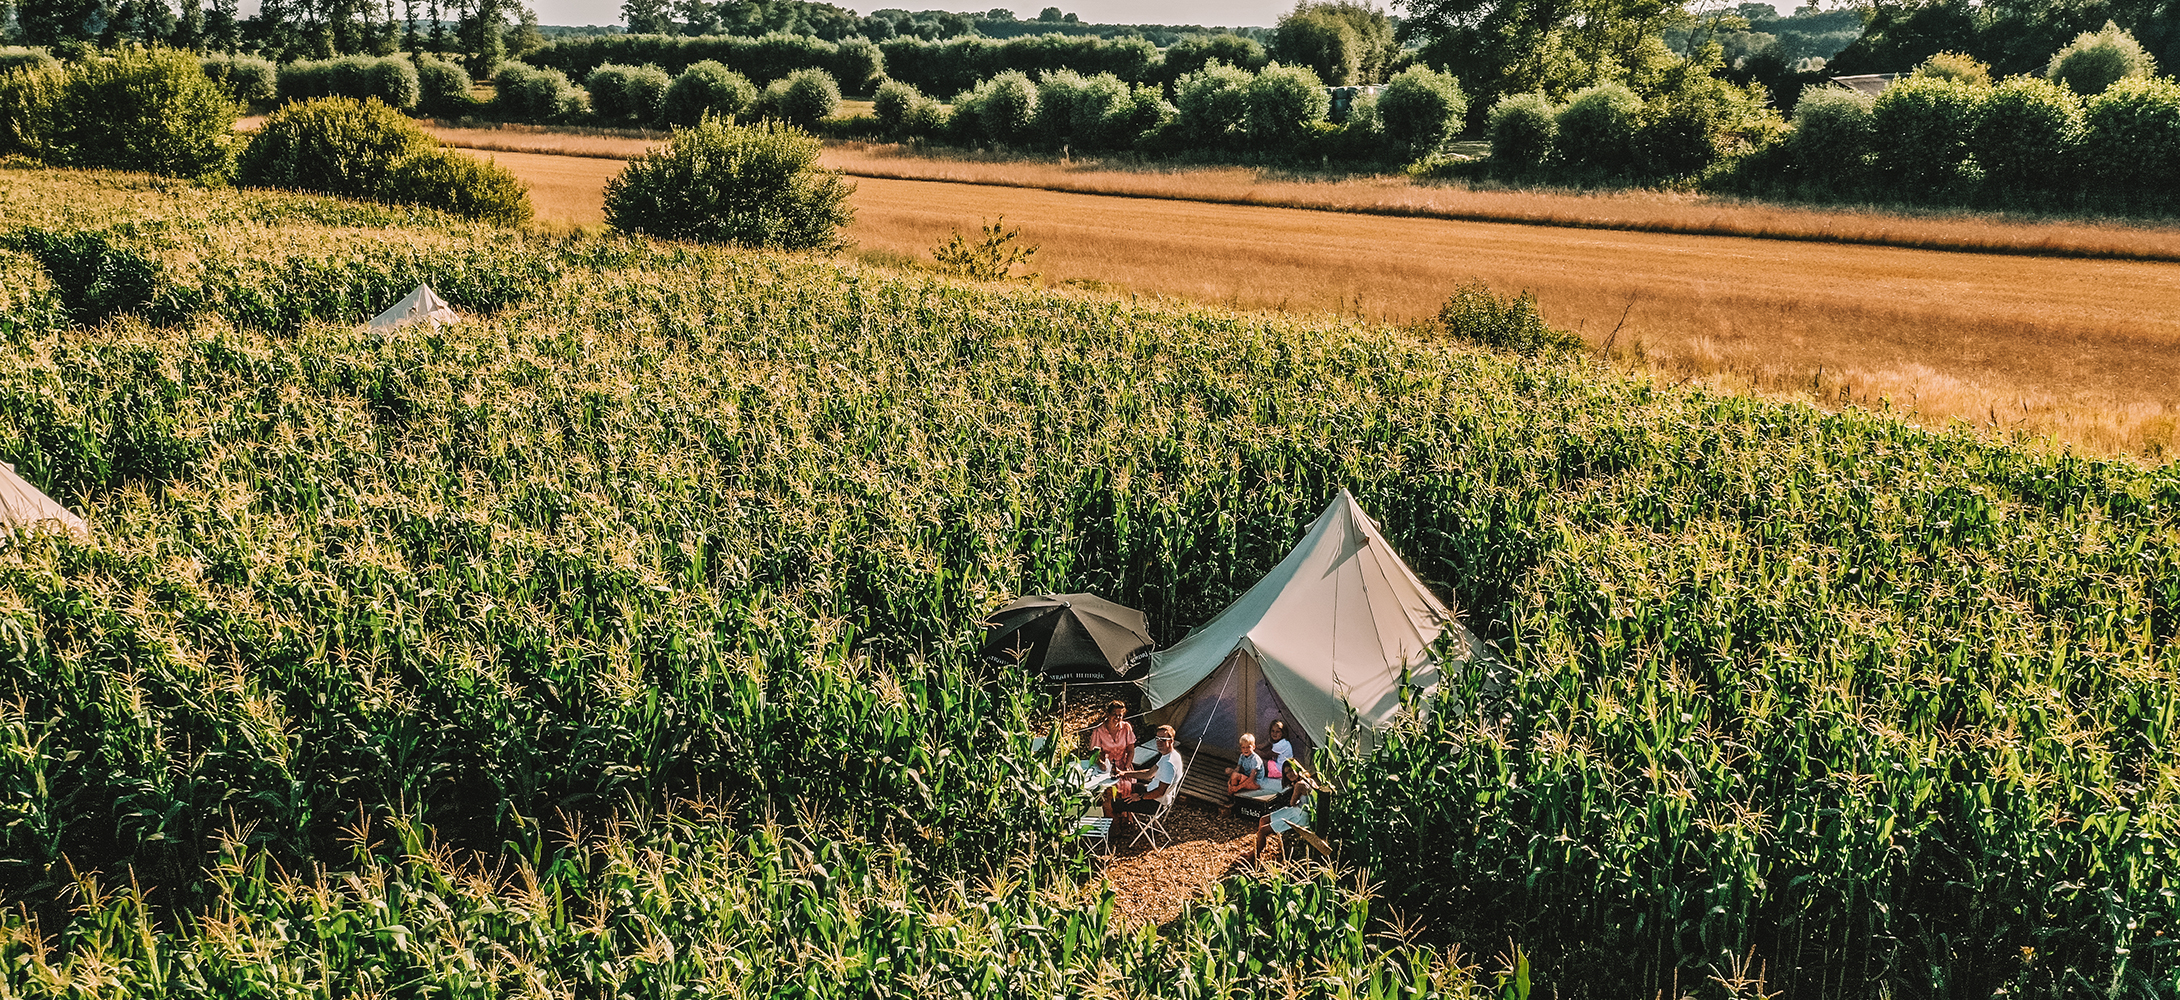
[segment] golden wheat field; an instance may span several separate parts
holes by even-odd
[[[1300,177],[1255,167],[1152,167],[1087,160],[1057,162],[963,152],[919,150],[895,144],[832,142],[823,156],[824,165],[858,177],[937,181],[1136,197],[1472,221],[1512,222],[1562,227],[1730,236],[1968,251],[2180,262],[2180,226],[2122,222],[2057,221],[1979,213],[1933,211],[1907,216],[1889,211],[1751,203],[1688,192],[1637,190],[1591,192],[1479,189],[1456,183],[1418,182],[1403,176]],[[625,159],[641,153],[668,136],[658,132],[503,125],[488,129],[425,123],[426,129],[449,144],[471,149]]]
[[[1501,291],[1531,291],[1551,321],[1575,329],[1616,358],[1679,378],[1902,409],[1933,425],[1959,420],[2103,450],[2169,455],[2180,427],[2180,302],[2180,264],[1935,251],[1908,248],[1381,216],[865,176],[856,180],[854,239],[865,257],[900,262],[921,258],[950,232],[1002,217],[1041,249],[1034,263],[1046,284],[1083,283],[1241,307],[1343,313],[1403,323],[1431,315],[1455,285],[1476,278]],[[602,221],[602,186],[622,166],[618,159],[481,151],[529,181],[541,218],[583,224]]]

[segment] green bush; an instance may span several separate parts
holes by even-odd
[[[669,144],[642,155],[608,183],[605,193],[605,219],[618,230],[672,238],[750,247],[795,250],[832,250],[846,245],[839,231],[853,219],[846,199],[851,190],[838,173],[816,167],[821,142],[801,130],[773,121],[745,127],[708,116],[694,127],[678,130]]]
[[[1054,146],[1068,145],[1078,149],[1096,149],[1127,145],[1143,129],[1132,127],[1128,114],[1135,106],[1130,86],[1108,73],[1087,77],[1069,70],[1047,73],[1039,83],[1034,130],[1044,142]]]
[[[1575,93],[1556,116],[1557,132],[1555,147],[1560,161],[1576,169],[1611,174],[1627,172],[1634,164],[1634,132],[1643,107],[1642,99],[1626,86],[1618,83],[1606,83],[1589,87]]]
[[[2155,76],[2155,61],[2135,38],[2109,20],[2101,31],[2082,33],[2071,43],[2054,54],[2047,66],[2046,76],[2079,94],[2089,96],[2100,94],[2120,80]]]
[[[1411,158],[1422,158],[1438,152],[1458,131],[1467,114],[1468,101],[1456,78],[1449,74],[1435,72],[1424,66],[1411,66],[1387,82],[1376,98],[1374,111],[1379,127],[1388,139],[1403,145]]]
[[[312,191],[354,198],[375,198],[392,165],[407,156],[436,147],[437,142],[398,111],[377,100],[325,96],[293,102],[271,113],[241,154],[236,171],[236,182],[245,186]]]
[[[582,94],[560,70],[541,69],[519,62],[508,62],[501,65],[495,77],[494,112],[505,119],[541,123],[563,122],[580,116],[584,109]]]
[[[74,64],[53,104],[47,156],[63,165],[141,171],[212,182],[225,180],[231,168],[238,108],[205,73],[193,55],[169,49],[126,49],[112,57]]]
[[[840,89],[832,76],[822,69],[811,68],[798,70],[769,85],[760,100],[763,113],[805,130],[814,129],[818,122],[836,114],[841,100]]]
[[[459,216],[513,227],[529,221],[534,213],[524,184],[507,169],[450,148],[434,147],[410,152],[393,162],[377,192],[378,200],[396,204],[412,204],[441,210]]]
[[[1981,61],[1962,52],[1943,51],[1929,57],[1912,71],[1912,77],[1950,80],[1971,86],[1988,86],[1991,82],[1989,67]]]
[[[221,54],[201,58],[200,64],[207,76],[219,84],[232,100],[246,108],[270,105],[277,97],[278,69],[271,61],[260,57],[234,54]]]
[[[1806,182],[1818,188],[1838,191],[1858,188],[1865,180],[1875,138],[1871,115],[1875,97],[1841,85],[1804,89],[1794,110],[1794,128],[1787,141],[1793,164]]]
[[[1723,159],[1739,156],[1777,140],[1784,129],[1784,122],[1769,106],[1769,95],[1758,83],[1742,87],[1708,75],[1690,76],[1680,87],[1644,104],[1638,118],[1633,142],[1637,166],[1652,177],[1681,178],[1697,176]]]
[[[1256,74],[1252,71],[1214,60],[1200,70],[1181,77],[1175,84],[1176,130],[1188,141],[1214,148],[1236,145],[1247,135],[1250,88]]]
[[[1491,146],[1491,159],[1494,169],[1506,175],[1536,171],[1552,158],[1558,135],[1557,110],[1548,97],[1539,91],[1502,96],[1491,108],[1487,121]]]
[[[981,139],[1000,144],[1019,144],[1031,138],[1037,112],[1038,89],[1025,72],[1009,70],[985,80],[957,101],[957,120],[966,116]]]
[[[593,114],[605,121],[649,124],[663,119],[665,96],[672,82],[670,77],[656,65],[632,66],[605,64],[591,71],[583,83],[589,94]]]
[[[758,93],[748,78],[718,62],[706,60],[688,66],[670,85],[664,98],[664,113],[668,124],[696,125],[708,114],[724,118],[742,118],[755,107]]]
[[[1558,354],[1581,351],[1587,346],[1580,337],[1570,332],[1552,327],[1543,318],[1533,296],[1526,292],[1510,299],[1495,295],[1482,282],[1471,282],[1460,286],[1443,305],[1437,317],[1440,329],[1447,335],[1491,348],[1528,356]]]
[[[279,68],[276,93],[281,101],[293,101],[319,97],[341,96],[360,100],[374,98],[393,108],[407,110],[416,107],[420,94],[420,81],[416,66],[403,56],[348,56],[334,59],[291,63]]]
[[[2044,79],[2023,76],[2006,79],[1983,99],[1970,134],[1969,151],[1981,169],[1985,188],[2001,197],[2016,198],[2031,194],[2050,194],[2074,186],[2084,132],[2084,109],[2082,99],[2069,89]]]
[[[1304,66],[1284,66],[1273,62],[1249,82],[1246,91],[1247,121],[1246,130],[1249,141],[1260,147],[1278,150],[1291,150],[1311,133],[1314,125],[1327,119],[1330,109],[1330,96],[1314,71]]]
[[[56,61],[45,65],[25,65],[0,71],[0,155],[16,154],[38,156],[44,153],[51,126],[52,109],[67,79],[67,73]]]
[[[472,80],[466,68],[458,62],[423,53],[418,58],[416,66],[419,78],[419,109],[429,114],[446,117],[457,118],[473,113],[479,103],[472,93]]]
[[[875,43],[863,38],[849,38],[839,42],[830,65],[831,74],[843,90],[857,94],[869,94],[886,79],[884,54]]]
[[[912,109],[927,98],[914,85],[900,81],[887,81],[879,86],[873,96],[873,115],[880,129],[888,136],[895,137],[903,135],[906,122]]]
[[[2130,78],[2121,80],[2087,101],[2084,112],[2083,177],[2105,194],[2130,201],[2171,203],[2180,192],[2180,83],[2167,79]]]
[[[1878,181],[1893,195],[1915,200],[1932,200],[1957,189],[1968,152],[1968,141],[1982,98],[1988,90],[1937,77],[1912,77],[1894,83],[1875,99],[1870,117],[1876,137],[1874,167]]]
[[[422,205],[467,217],[505,224],[518,224],[531,218],[531,210],[523,185],[505,169],[442,147],[410,119],[375,99],[329,97],[293,102],[273,112],[245,149],[236,168],[239,185],[307,191],[392,203]]]

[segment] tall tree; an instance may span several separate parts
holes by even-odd
[[[1658,60],[1671,57],[1658,37],[1666,28],[1692,21],[1679,0],[1395,0],[1406,15],[1399,27],[1400,38],[1423,42],[1423,58],[1431,64],[1449,67],[1480,97],[1472,107],[1488,108],[1496,96],[1539,89],[1562,94],[1600,80],[1631,79],[1655,73]]]
[[[1274,58],[1285,64],[1310,66],[1328,86],[1381,83],[1399,50],[1392,22],[1381,9],[1348,0],[1301,4],[1278,21],[1270,47]]]
[[[629,34],[666,34],[672,31],[672,23],[668,13],[668,0],[625,0],[621,9]]]
[[[240,50],[241,37],[240,32],[239,0],[212,0],[212,5],[205,16],[204,47],[206,51],[233,52]]]
[[[471,0],[458,27],[458,39],[470,73],[475,79],[489,78],[496,72],[506,53],[506,11],[508,0]]]

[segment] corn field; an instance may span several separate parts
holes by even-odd
[[[16,539],[0,559],[1,996],[151,996],[1305,995],[1950,997],[2180,994],[2171,730],[2180,692],[2180,473],[1784,403],[1667,387],[1566,360],[1478,352],[1451,332],[1250,315],[1121,297],[982,287],[825,260],[468,227],[424,213],[103,176],[0,168],[0,458],[93,521],[94,540]],[[1061,833],[1071,818],[1028,682],[974,661],[979,616],[1019,592],[1091,590],[1146,610],[1168,643],[1255,582],[1340,487],[1352,488],[1415,569],[1505,655],[1505,676],[1450,684],[1430,719],[1336,751],[1342,788],[1322,822],[1346,868],[1233,878],[1165,928],[1125,928]],[[445,330],[357,331],[355,323],[424,279],[477,319]]]

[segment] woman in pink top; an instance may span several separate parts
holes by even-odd
[[[1105,720],[1093,730],[1090,739],[1091,746],[1099,755],[1107,771],[1112,772],[1127,770],[1133,767],[1133,753],[1135,741],[1132,725],[1126,721],[1127,704],[1117,699],[1107,703]]]

